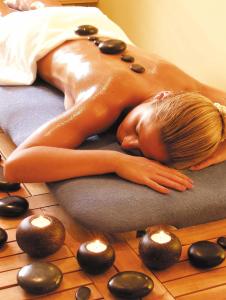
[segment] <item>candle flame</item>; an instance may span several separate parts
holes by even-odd
[[[40,215],[39,217],[35,218],[31,221],[31,224],[37,227],[42,228],[43,228],[49,225],[52,222],[49,219],[44,217],[45,216]]]
[[[151,239],[157,243],[162,244],[167,243],[171,240],[171,236],[167,233],[162,230],[161,230],[157,232],[152,235],[151,234]]]
[[[87,244],[86,248],[90,251],[95,253],[99,253],[105,251],[107,249],[107,245],[101,241],[100,240],[97,240],[93,241]]]

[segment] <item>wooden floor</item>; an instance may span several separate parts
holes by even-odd
[[[30,209],[27,215],[34,214],[39,214],[42,212],[54,215],[63,222],[67,231],[65,243],[63,247],[56,253],[43,260],[50,261],[57,265],[62,271],[64,275],[63,281],[60,286],[54,293],[37,297],[26,293],[18,286],[16,278],[18,270],[25,265],[33,261],[30,257],[21,251],[15,240],[15,234],[17,226],[25,216],[13,219],[4,218],[0,218],[0,227],[6,229],[9,237],[7,244],[0,251],[0,300],[10,300],[33,299],[35,298],[53,300],[67,300],[74,299],[76,289],[80,286],[87,286],[91,288],[92,292],[91,299],[114,299],[108,291],[107,287],[107,283],[110,277],[119,271],[132,270],[140,271],[146,273],[153,279],[155,286],[151,294],[143,299],[158,300],[211,300],[215,299],[220,300],[226,299],[226,260],[220,265],[212,269],[206,270],[202,270],[192,267],[187,258],[187,250],[190,244],[196,241],[205,239],[213,241],[218,237],[226,234],[226,220],[222,220],[202,225],[181,229],[174,232],[180,239],[183,245],[183,250],[180,262],[165,271],[157,272],[152,272],[143,265],[138,255],[138,240],[135,232],[105,236],[100,233],[89,231],[82,227],[70,218],[56,202],[45,184],[23,184],[19,192],[10,193],[13,195],[20,195],[24,197],[29,201]],[[106,239],[112,243],[116,252],[116,260],[114,266],[107,272],[103,275],[95,276],[91,276],[84,273],[80,268],[75,258],[75,254],[80,244],[85,241],[92,239],[94,237]],[[0,151],[5,159],[15,147],[9,138],[2,132],[0,132]],[[0,193],[1,198],[8,194]]]

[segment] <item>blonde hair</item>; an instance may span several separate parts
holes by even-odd
[[[226,117],[219,109],[211,100],[197,92],[185,92],[167,96],[164,100],[155,100],[153,103],[155,110],[156,118],[160,125],[161,138],[166,147],[170,159],[169,163],[173,166],[179,169],[183,169],[196,164],[204,160],[211,155],[215,151],[219,144],[224,138],[225,131]]]

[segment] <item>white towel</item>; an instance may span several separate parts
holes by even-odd
[[[108,36],[113,38],[120,39],[129,44],[133,44],[119,26],[112,21],[97,8],[91,7],[73,7],[47,7],[35,10],[12,13],[4,17],[0,18],[0,85],[29,85],[33,83],[36,77],[37,69],[37,61],[43,57],[52,50],[67,40],[72,40],[84,38],[75,34],[75,29],[80,25],[92,25],[98,28],[98,34],[102,36]]]

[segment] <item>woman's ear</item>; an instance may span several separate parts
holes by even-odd
[[[123,140],[121,144],[121,147],[125,149],[139,149],[140,144],[139,143],[138,137],[135,135],[128,135],[130,136],[126,136]]]

